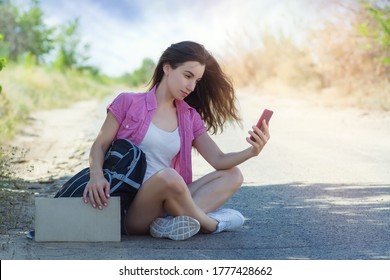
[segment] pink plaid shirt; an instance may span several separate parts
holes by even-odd
[[[140,145],[145,136],[151,122],[153,115],[157,108],[157,101],[155,93],[156,85],[151,91],[143,93],[120,93],[107,108],[114,116],[120,125],[116,135],[115,139],[128,139],[136,145]],[[180,150],[176,157],[172,161],[171,165],[183,178],[188,185],[192,182],[192,165],[191,150],[194,139],[206,132],[205,124],[196,110],[188,105],[185,101],[176,100],[175,102],[178,115],[178,123],[180,139]]]

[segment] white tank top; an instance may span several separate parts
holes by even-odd
[[[157,127],[151,122],[147,132],[139,147],[144,152],[146,156],[147,166],[145,175],[143,183],[144,182],[157,172],[164,168],[170,167],[173,159],[178,153],[180,149],[180,138],[179,133],[177,128],[172,132],[168,132]]]

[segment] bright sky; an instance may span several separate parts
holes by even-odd
[[[323,8],[328,4],[327,0],[179,0],[114,0],[40,0],[41,6],[44,11],[46,22],[51,25],[60,24],[80,16],[81,36],[84,42],[91,43],[90,63],[100,68],[102,72],[111,75],[120,75],[138,68],[145,57],[149,57],[156,61],[164,50],[173,43],[185,40],[193,40],[201,43],[217,57],[222,57],[231,50],[231,44],[247,47],[259,41],[257,34],[264,28],[295,34],[297,40],[302,40],[302,31],[308,26],[313,26],[323,14]],[[251,34],[251,36],[241,36],[244,32]],[[235,42],[234,37],[242,38]]]

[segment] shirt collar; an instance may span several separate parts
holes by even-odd
[[[155,94],[157,86],[156,84],[149,92],[147,92],[146,98],[146,102],[147,110],[150,111],[157,109],[157,99]]]

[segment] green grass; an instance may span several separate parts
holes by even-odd
[[[114,81],[107,78],[96,78],[87,73],[83,73],[79,71],[71,70],[62,73],[54,71],[44,67],[32,66],[27,67],[13,64],[8,64],[6,68],[0,73],[0,83],[4,91],[0,95],[0,142],[11,139],[15,134],[19,125],[22,124],[31,113],[38,110],[44,110],[62,107],[66,107],[78,101],[88,99],[95,98],[100,99],[114,92],[119,87],[123,88],[126,86],[116,84]]]

